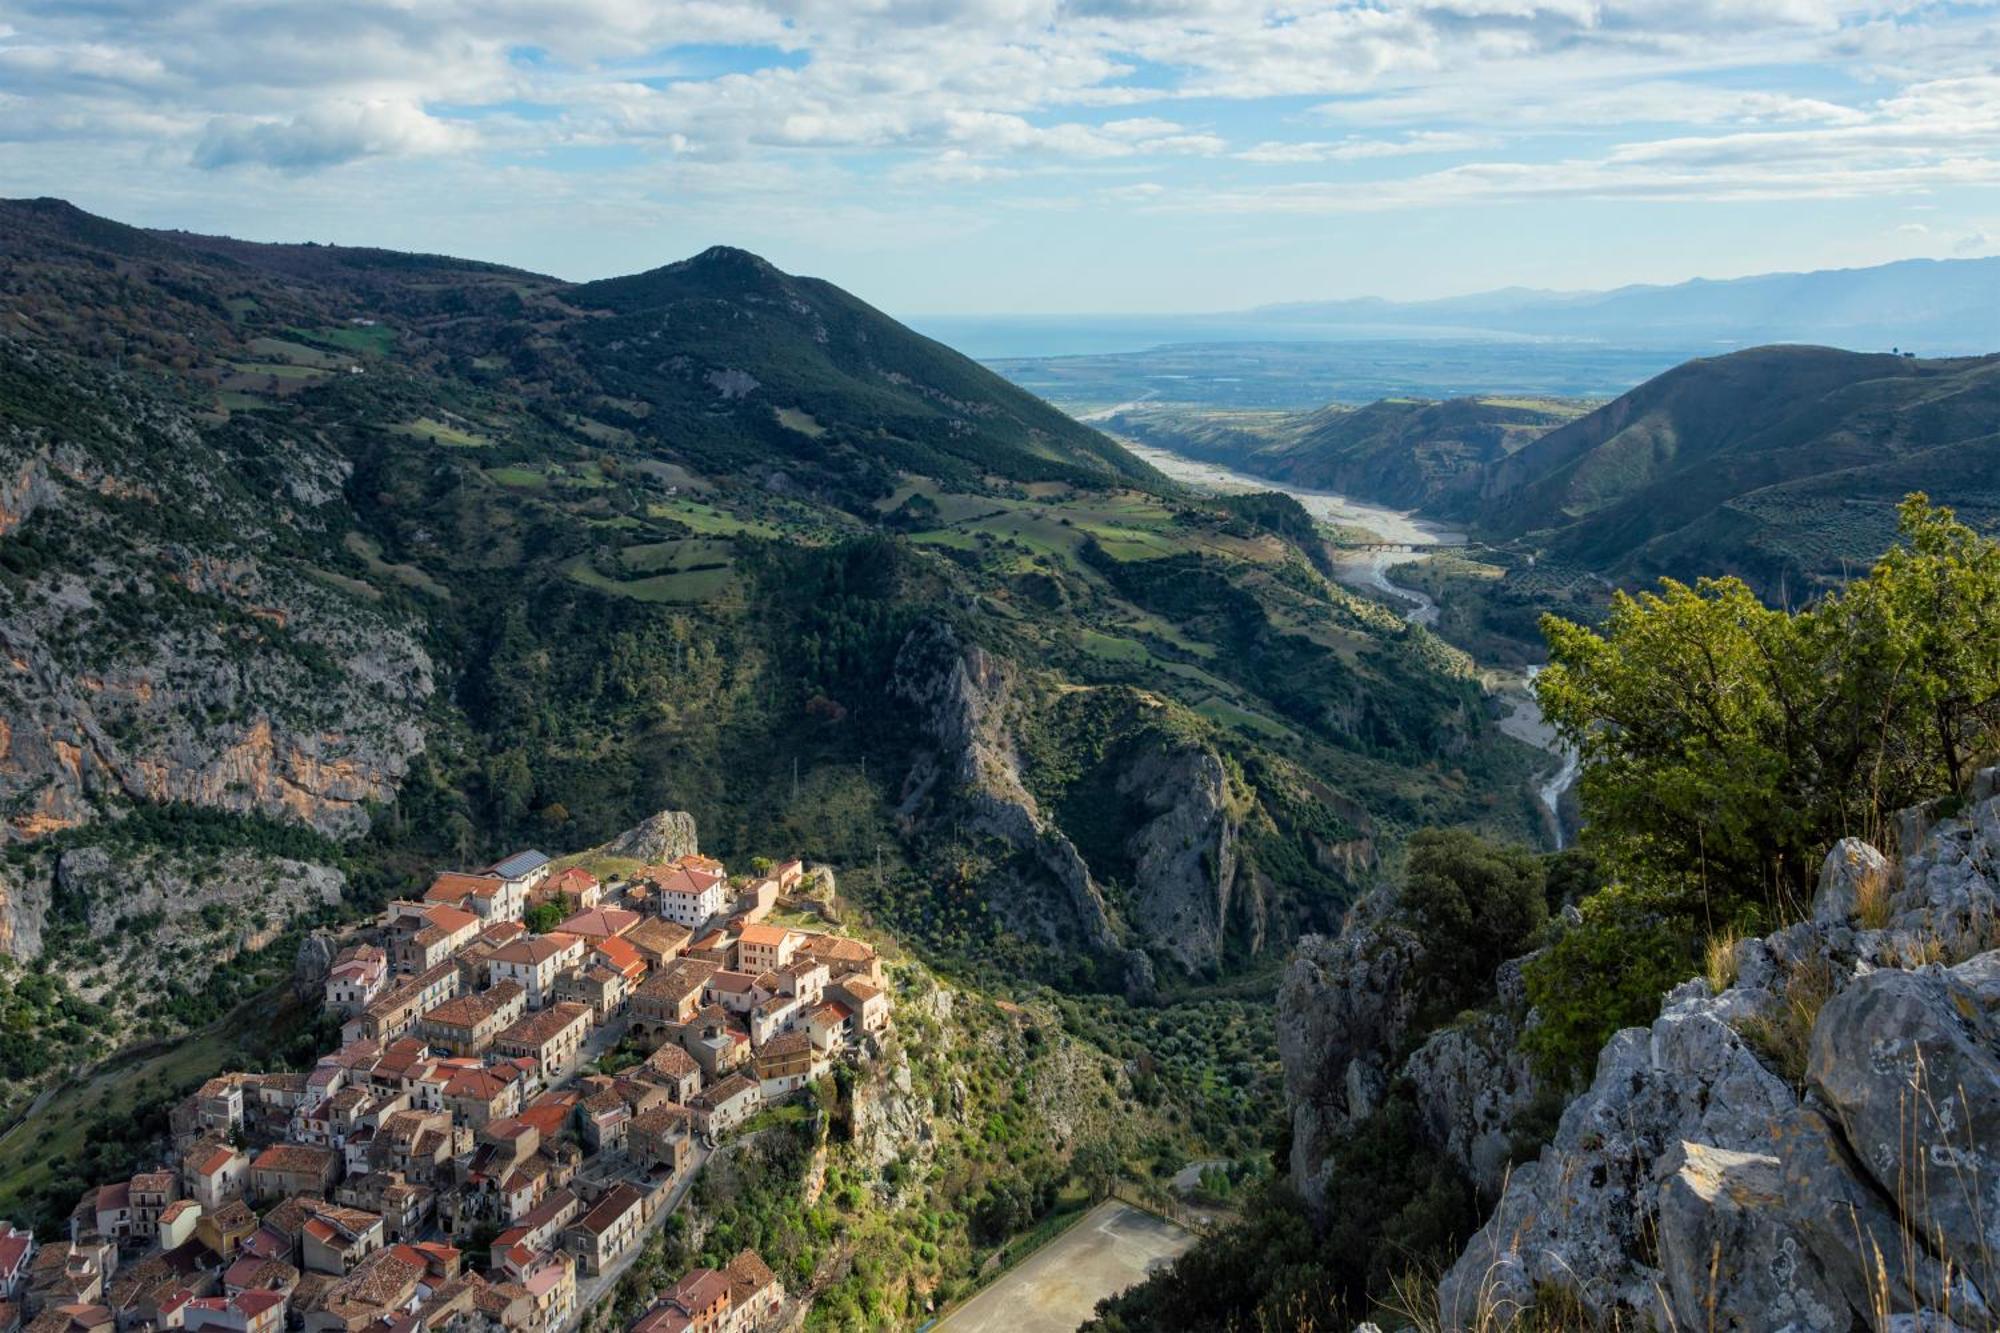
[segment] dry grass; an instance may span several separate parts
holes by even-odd
[[[1862,929],[1877,930],[1886,928],[1890,919],[1890,902],[1893,892],[1892,876],[1885,874],[1865,875],[1856,886],[1856,918]]]
[[[1821,1010],[1835,992],[1834,967],[1823,958],[1814,958],[1789,967],[1777,1011],[1748,1020],[1741,1025],[1742,1035],[1765,1062],[1796,1088],[1803,1091],[1812,1031]]]
[[[1704,973],[1713,994],[1719,995],[1734,984],[1738,975],[1737,948],[1743,936],[1733,927],[1728,927],[1709,938],[1704,949]]]

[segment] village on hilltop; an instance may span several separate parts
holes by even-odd
[[[46,1242],[0,1221],[0,1333],[559,1333],[577,1327],[681,1200],[717,1143],[769,1105],[802,1095],[837,1061],[879,1058],[891,1011],[876,950],[854,937],[774,923],[813,906],[802,862],[754,863],[756,873],[732,879],[719,861],[693,854],[608,879],[529,850],[479,871],[440,873],[419,899],[396,901],[334,955],[324,981],[324,1004],[342,1019],[341,1043],[306,1073],[222,1073],[173,1109],[170,1162],[86,1192],[72,1214],[67,1240]],[[753,1333],[785,1322],[787,1293],[760,1256],[746,1249],[720,1269],[695,1269],[661,1295],[633,1326],[634,1333]]]

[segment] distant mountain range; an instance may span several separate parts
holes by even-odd
[[[1700,343],[1744,345],[1779,342],[1821,343],[1874,350],[1915,349],[1926,353],[1983,352],[2000,348],[2000,258],[1956,260],[1913,259],[1871,267],[1760,275],[1728,280],[1698,279],[1666,286],[1634,285],[1601,292],[1563,292],[1515,288],[1422,302],[1397,302],[1375,299],[1288,304],[1259,308],[1250,315],[1275,326],[1385,326],[1475,329],[1518,335],[1590,339],[1633,345]]]
[[[1977,354],[2000,349],[2000,258],[1906,261],[1876,266],[1568,292],[1514,287],[1438,300],[1401,302],[1379,298],[1303,302],[1203,314],[1037,316],[932,316],[912,320],[919,329],[991,363],[1017,359],[1114,355],[1167,346],[1301,342],[1352,344],[1396,342],[1553,342],[1576,353],[1592,348],[1656,349],[1684,357],[1777,342],[1824,344],[1859,350],[1915,350],[1924,355]],[[1514,387],[1545,392],[1574,392],[1574,385],[1520,380]],[[1457,392],[1475,390],[1461,375]]]

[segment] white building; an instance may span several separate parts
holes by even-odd
[[[659,892],[660,914],[666,919],[691,928],[700,926],[723,911],[729,900],[725,873],[722,869],[682,863],[655,869],[650,875]]]

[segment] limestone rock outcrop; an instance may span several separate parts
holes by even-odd
[[[1900,866],[1864,844],[1843,841],[1828,858],[1811,919],[1738,947],[1736,981],[1718,994],[1699,978],[1672,991],[1652,1025],[1619,1032],[1601,1052],[1592,1085],[1568,1107],[1540,1159],[1515,1171],[1489,1220],[1445,1276],[1438,1292],[1445,1328],[1492,1327],[1558,1288],[1596,1319],[1685,1327],[1856,1330],[1890,1325],[1908,1328],[1991,1327],[2000,1293],[2000,1233],[1991,1188],[2000,1171],[2000,904],[2000,800],[1989,772],[1963,815],[1903,821],[1909,840]],[[1804,1072],[1777,1069],[1768,1034],[1785,1022],[1809,1024]],[[1863,905],[1886,896],[1886,927],[1863,925]]]
[[[60,423],[0,424],[0,533],[34,544],[0,591],[0,840],[29,840],[89,821],[128,803],[178,802],[299,822],[337,838],[365,831],[371,805],[389,802],[423,743],[422,710],[433,689],[433,665],[410,618],[385,609],[371,590],[324,577],[295,538],[328,525],[322,509],[339,496],[349,465],[330,451],[285,437],[260,441],[284,486],[256,496],[226,484],[231,469],[187,415],[129,387],[120,375],[88,376],[10,341],[0,352],[16,373],[65,396],[71,407]]]
[[[1392,1055],[1402,1042],[1417,1000],[1410,978],[1422,947],[1414,933],[1393,920],[1391,899],[1379,890],[1356,904],[1340,937],[1306,936],[1299,941],[1277,998],[1277,1036],[1293,1127],[1290,1172],[1292,1186],[1315,1212],[1324,1205],[1332,1141],[1378,1107],[1394,1072]]]
[[[630,858],[649,864],[668,862],[699,852],[696,824],[692,815],[686,811],[664,810],[654,814],[596,849],[597,854],[608,857]]]

